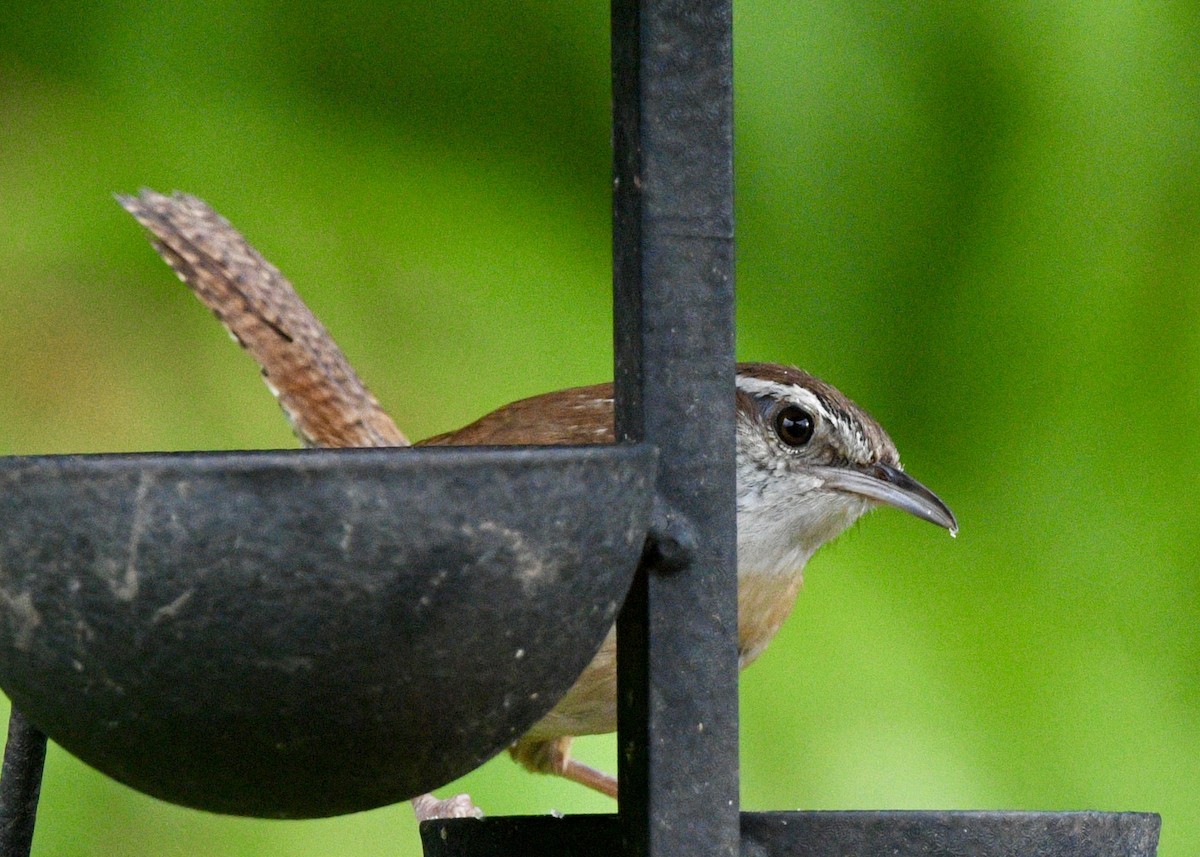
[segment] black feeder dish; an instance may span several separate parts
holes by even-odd
[[[85,760],[126,783],[172,801],[231,813],[299,817],[348,812],[402,799],[444,783],[482,762],[544,714],[576,678],[617,616],[620,812],[610,816],[488,818],[423,822],[421,832],[428,856],[839,857],[1154,857],[1160,819],[1136,813],[740,813],[738,806],[733,281],[732,0],[612,0],[615,399],[618,446],[565,450],[414,450],[13,458],[0,463],[0,679],[14,703],[0,789],[0,857],[29,854],[46,733]]]
[[[610,630],[642,552],[651,506],[655,452],[644,445],[552,449],[412,449],[0,458],[0,684],[18,709],[61,746],[113,778],[164,800],[221,813],[288,818],[327,816],[380,807],[430,791],[472,770],[520,736],[566,692]]]

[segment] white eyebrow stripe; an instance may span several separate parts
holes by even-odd
[[[815,394],[801,386],[789,384],[783,384],[773,381],[750,377],[737,377],[736,385],[745,393],[756,396],[768,396],[794,402],[818,414],[830,422],[839,422],[838,418],[829,412]]]

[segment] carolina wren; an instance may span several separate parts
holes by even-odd
[[[836,537],[870,509],[890,504],[957,534],[957,523],[950,509],[931,491],[902,471],[896,446],[875,420],[832,386],[796,368],[768,363],[741,363],[736,374],[738,629],[739,664],[744,669],[760,655],[793,608],[806,562],[820,546]],[[614,629],[566,697],[509,750],[514,758],[531,771],[558,774],[616,797],[616,779],[572,760],[569,753],[573,736],[611,732],[616,730],[616,642]],[[614,442],[612,385],[606,384],[554,392],[512,403],[461,429],[422,441],[419,445],[605,444]]]
[[[798,369],[764,362],[739,364],[733,394],[736,403],[739,650],[743,668],[759,656],[792,610],[808,558],[876,505],[891,505],[957,533],[956,519],[939,497],[902,472],[896,447],[880,425],[834,387]],[[153,235],[157,250],[256,361],[297,434],[308,446],[407,446],[407,440],[356,375],[348,360],[281,273],[202,200],[181,193],[168,197],[145,189],[139,196],[117,198]],[[559,704],[510,748],[514,758],[530,770],[561,775],[616,797],[616,779],[570,759],[572,736],[615,731],[615,631],[610,633],[589,665]],[[422,442],[428,445],[594,444],[614,442],[613,386],[599,385],[555,392],[512,403],[463,428]],[[479,814],[465,795],[441,801],[427,795],[413,801],[419,817]]]

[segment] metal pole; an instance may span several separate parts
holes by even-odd
[[[46,751],[46,737],[14,707],[11,711],[2,768],[0,772],[0,857],[28,857],[33,837]]]
[[[658,496],[662,504],[652,544],[618,622],[619,680],[618,684],[620,815],[625,854],[652,857],[736,856],[739,849],[737,725],[736,562],[733,309],[732,48],[731,0],[612,0],[612,63],[614,102],[614,273],[617,433],[622,440],[646,440],[660,449]]]

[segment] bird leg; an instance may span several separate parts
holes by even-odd
[[[538,773],[556,775],[585,786],[615,799],[618,794],[617,778],[570,758],[570,750],[573,738],[568,735],[550,740],[538,739],[523,739],[510,746],[509,751],[512,758],[528,770]]]
[[[550,740],[528,739],[516,742],[508,749],[513,758],[525,768],[536,773],[557,775],[616,799],[618,791],[616,778],[571,758],[570,753],[573,737],[565,736]],[[445,799],[439,799],[430,793],[412,799],[412,806],[418,821],[451,818],[483,818],[484,814],[471,800],[469,795],[461,794]]]

